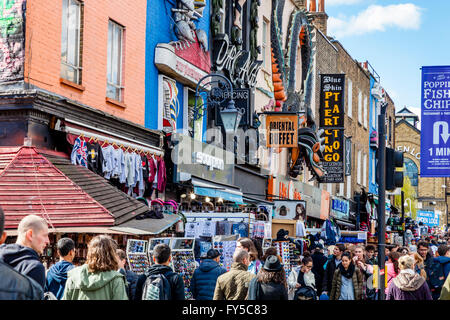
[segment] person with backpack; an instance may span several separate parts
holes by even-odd
[[[267,257],[263,266],[256,277],[250,281],[247,300],[288,300],[286,277],[285,271],[277,256],[272,255]]]
[[[116,270],[119,270],[118,258],[116,251],[117,245],[115,241],[108,236],[104,235],[100,235],[93,238],[88,245],[88,249],[86,263],[69,271],[62,301],[63,300],[128,300],[126,289],[126,280],[124,276]]]
[[[247,251],[249,254],[250,259],[250,263],[248,267],[248,272],[252,273],[256,275],[262,267],[262,263],[260,259],[259,260],[259,255],[253,241],[249,238],[239,238],[236,244],[236,248],[242,249]]]
[[[43,289],[40,284],[30,277],[27,276],[20,273],[4,262],[0,258],[0,300],[42,300],[44,296]],[[4,231],[4,220],[5,222],[4,212],[0,206],[0,245],[5,242],[7,235]]]
[[[51,292],[57,298],[55,299],[61,300],[63,296],[66,283],[68,276],[68,272],[75,267],[72,263],[75,256],[75,244],[73,240],[69,238],[61,238],[57,243],[57,251],[60,257],[60,261],[55,264],[48,270],[47,275],[45,289],[46,292]]]
[[[433,259],[433,262],[429,270],[428,279],[429,284],[432,294],[434,300],[439,299],[441,291],[447,277],[450,272],[450,248],[446,245],[440,245],[437,251],[439,256]]]
[[[142,275],[138,279],[136,285],[136,290],[134,300],[185,300],[185,291],[184,282],[182,276],[174,272],[170,266],[171,260],[171,248],[166,244],[157,244],[153,251],[153,260],[154,264]]]
[[[214,249],[210,249],[198,268],[194,272],[193,276],[190,282],[190,289],[192,293],[195,300],[213,300],[214,292],[216,285],[218,277],[226,272],[227,270],[219,265],[220,259],[220,254],[218,250]]]
[[[289,300],[316,300],[317,298],[315,276],[312,271],[313,267],[313,260],[309,254],[309,252],[305,252],[300,267],[293,268],[288,278],[288,292]]]
[[[126,264],[126,260],[127,260],[125,251],[117,248],[116,252],[118,256],[119,260],[119,272],[124,275],[127,282],[127,294],[129,298],[129,300],[134,300],[135,293],[136,289],[136,283],[138,276],[132,271],[125,268]]]
[[[414,265],[415,261],[414,258],[408,255],[401,256],[398,261],[400,272],[397,277],[394,278],[388,287],[388,291],[386,296],[386,300],[432,300],[431,293],[425,279],[414,271]]]
[[[315,277],[316,288],[317,290],[317,295],[320,296],[322,292],[322,287],[325,270],[324,265],[325,265],[327,261],[327,257],[324,255],[323,250],[323,246],[320,242],[315,245],[314,251],[311,257],[312,259],[313,265],[312,270],[311,270]]]
[[[354,265],[350,252],[347,251],[342,254],[341,262],[336,269],[333,279],[332,283],[332,287],[330,295],[330,300],[362,300],[363,296],[363,283],[364,281],[363,276],[359,268]]]

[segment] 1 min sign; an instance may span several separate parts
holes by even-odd
[[[325,138],[322,165],[326,173],[320,182],[327,183],[340,183],[344,182],[344,102],[345,74],[321,74],[320,99],[320,128],[325,130],[323,137]]]

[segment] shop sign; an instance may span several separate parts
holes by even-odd
[[[176,146],[172,149],[171,156],[172,161],[174,164],[176,173],[175,178],[176,182],[188,179],[193,176],[217,183],[230,185],[234,185],[234,154],[211,144],[207,144],[184,135],[177,133],[172,135],[172,142]]]
[[[306,201],[274,201],[274,209],[275,213],[274,215],[274,219],[279,219],[298,220],[306,222],[307,217],[306,212],[307,212],[306,207],[307,206]]]
[[[266,128],[267,132],[266,143],[266,147],[271,148],[271,147],[284,148],[291,148],[298,147],[298,114],[277,114],[268,114],[266,117]]]
[[[348,200],[344,200],[333,197],[331,201],[331,211],[332,215],[336,218],[345,220],[349,220],[349,202]]]
[[[223,126],[222,120],[220,114],[220,109],[227,107],[230,100],[232,98],[234,100],[236,108],[244,112],[241,119],[239,126],[245,126],[250,124],[251,122],[250,116],[251,112],[251,100],[252,96],[251,94],[251,90],[246,88],[233,88],[233,96],[231,96],[231,92],[227,91],[220,91],[221,94],[218,94],[217,98],[224,102],[220,106],[220,108],[215,108],[215,125],[219,127]]]
[[[417,222],[422,222],[426,225],[431,227],[435,226],[439,226],[439,215],[434,211],[417,210],[417,214],[416,219]]]
[[[321,182],[326,183],[340,183],[344,182],[344,161],[343,157],[344,153],[344,100],[345,74],[326,74],[321,76],[320,99],[320,120],[319,122],[320,128],[325,130],[324,136],[324,140],[325,149],[323,153],[323,160],[321,164],[327,174],[322,178]]]
[[[420,160],[420,149],[417,153],[414,147],[412,148],[409,146],[397,146],[397,149],[398,151],[408,153],[415,157],[418,160]]]

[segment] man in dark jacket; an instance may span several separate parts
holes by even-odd
[[[317,295],[320,296],[322,292],[323,288],[322,287],[325,270],[324,271],[324,266],[327,261],[327,257],[323,254],[323,248],[322,244],[318,243],[316,246],[312,255],[313,265],[312,271],[315,277],[316,288],[317,290]]]
[[[424,261],[425,269],[427,276],[427,282],[430,287],[429,279],[431,270],[433,263],[433,259],[434,259],[430,251],[428,243],[424,241],[420,241],[417,245],[417,251]]]
[[[322,286],[323,293],[327,294],[331,292],[332,287],[332,283],[335,271],[338,266],[341,262],[341,258],[342,254],[345,250],[345,246],[342,244],[337,244],[334,249],[333,254],[328,260],[326,268],[323,279]]]
[[[0,259],[0,300],[43,300],[43,291],[41,287],[37,282],[30,278],[21,274]],[[0,206],[0,246],[6,239],[6,234],[4,231],[4,214],[2,209]]]
[[[196,269],[190,282],[190,289],[192,293],[195,300],[213,300],[214,293],[216,285],[217,279],[219,276],[226,272],[226,269],[219,266],[220,257],[220,253],[214,249],[209,249],[207,254],[203,261],[200,265],[198,269]]]
[[[42,254],[49,242],[48,233],[48,227],[46,221],[38,215],[28,215],[20,221],[18,228],[18,237],[15,244],[4,244],[0,246],[0,259],[4,262],[8,264],[17,271],[22,274],[30,277],[40,284],[44,289],[45,283],[45,269],[39,258],[39,254]]]
[[[171,300],[185,300],[184,283],[182,276],[178,274],[173,272],[170,266],[171,258],[171,252],[170,247],[166,244],[159,244],[154,248],[153,255],[153,260],[155,264],[150,267],[145,274],[141,275],[138,279],[136,285],[136,291],[135,295],[134,300],[142,300],[143,288],[147,277],[151,275],[162,274],[166,277],[170,285],[171,296]]]
[[[57,250],[60,257],[60,261],[55,264],[48,270],[45,288],[45,292],[52,292],[58,300],[61,300],[63,296],[66,282],[68,277],[67,272],[74,268],[72,262],[75,256],[75,244],[73,240],[69,238],[63,238],[58,241],[57,246]]]
[[[119,272],[123,274],[125,276],[127,283],[127,294],[129,298],[129,300],[134,300],[136,289],[136,283],[138,278],[137,274],[136,274],[130,270],[125,269],[126,261],[126,255],[124,251],[120,249],[117,249],[116,252],[118,256],[119,260]]]

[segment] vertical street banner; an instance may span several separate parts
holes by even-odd
[[[450,177],[450,136],[449,128],[450,118],[450,66],[430,66],[428,67],[422,67],[421,126],[421,148],[420,171],[420,176],[425,177]]]
[[[349,176],[351,175],[352,165],[351,161],[352,149],[352,142],[351,138],[347,138],[346,136],[345,141],[345,176]]]
[[[320,93],[320,107],[319,111],[320,115],[319,127],[325,130],[323,137],[325,138],[322,165],[326,173],[320,182],[327,183],[340,183],[344,182],[344,104],[345,74],[321,74]]]

